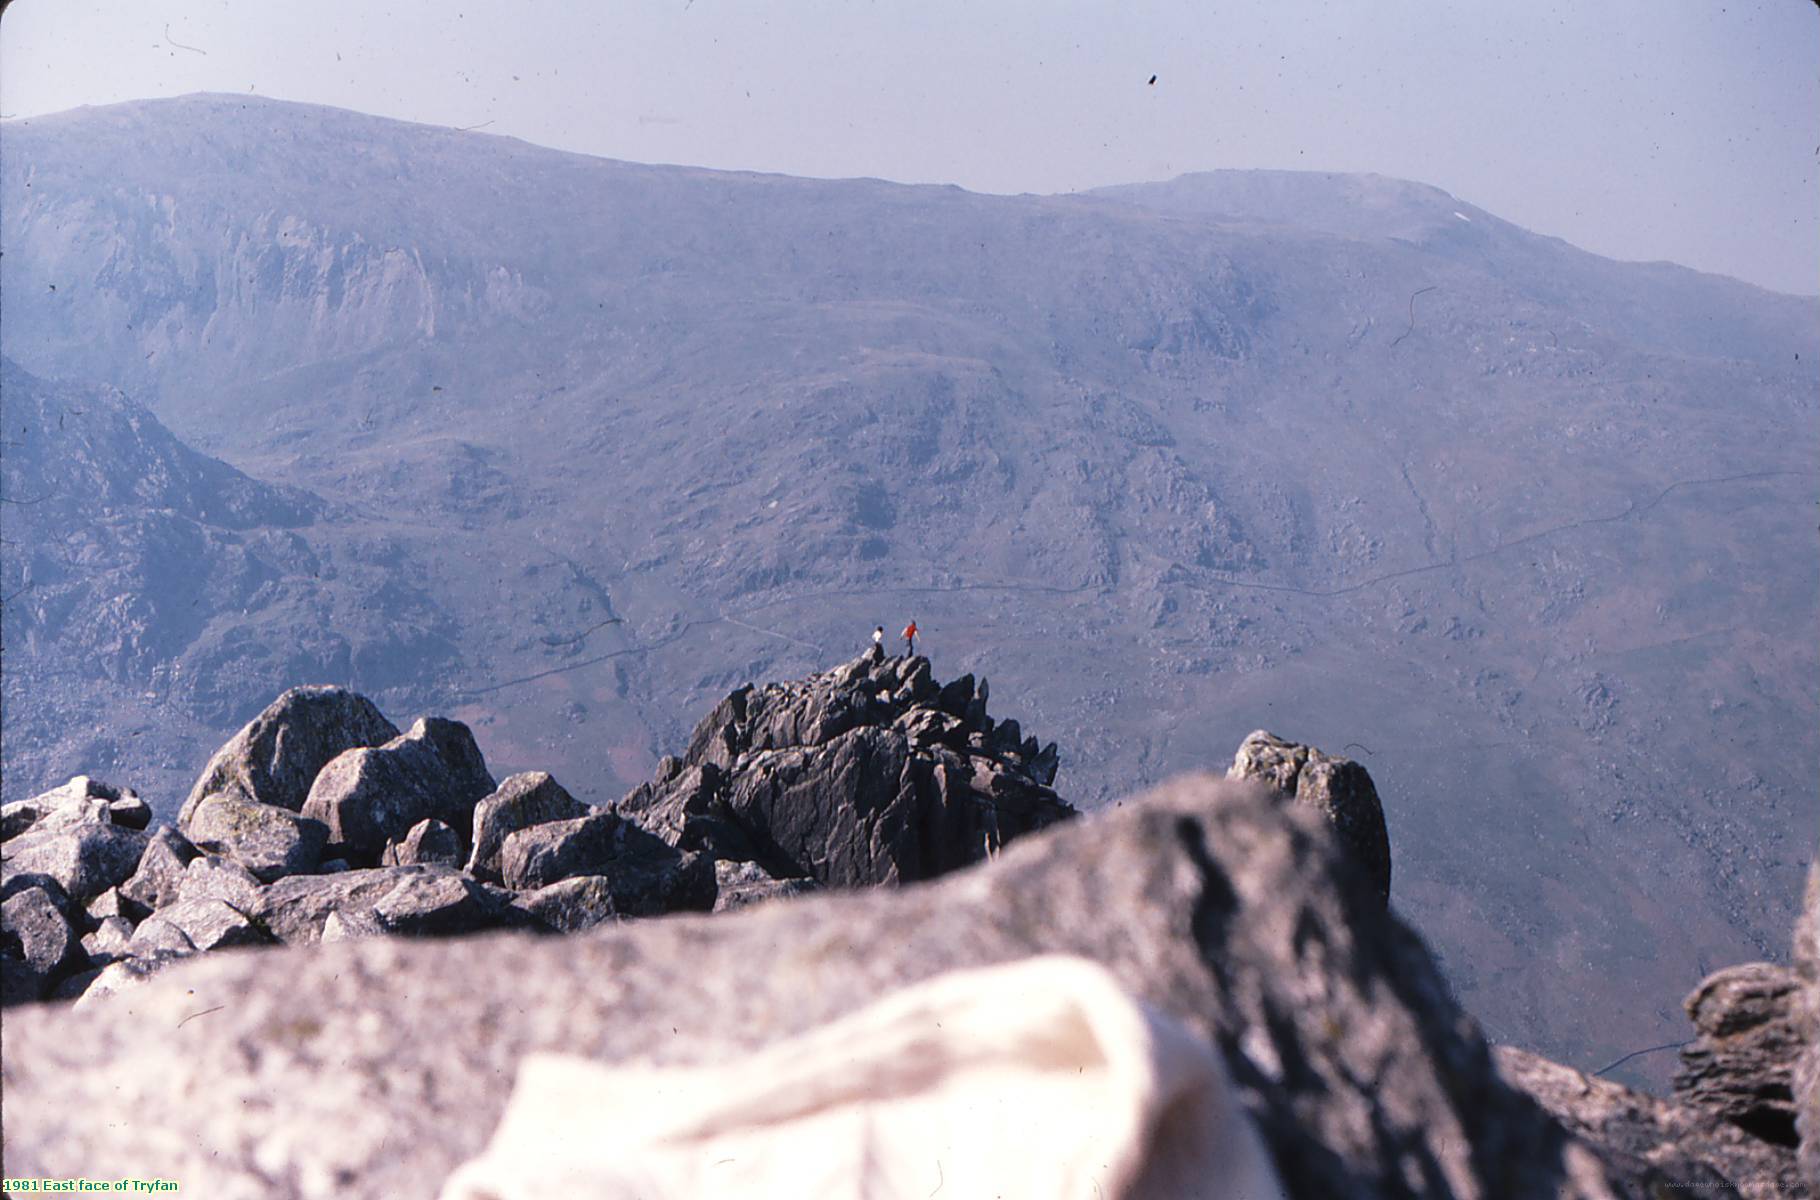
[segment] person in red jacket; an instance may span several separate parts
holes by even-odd
[[[907,653],[910,657],[915,655],[915,638],[919,629],[913,619],[904,629],[901,636],[905,639],[907,646]]]

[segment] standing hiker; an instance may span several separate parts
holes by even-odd
[[[885,653],[883,647],[885,636],[884,626],[876,626],[872,638],[872,644],[871,657],[874,662],[882,661]]]
[[[915,657],[915,647],[914,643],[918,628],[913,619],[905,628],[901,636],[905,639],[907,646],[907,656]]]

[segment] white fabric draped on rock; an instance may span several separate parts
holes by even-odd
[[[1186,1027],[1131,998],[1105,968],[1078,957],[1046,956],[984,969],[954,972],[896,992],[845,1018],[721,1065],[688,1067],[617,1066],[565,1055],[530,1054],[489,1148],[446,1181],[441,1200],[699,1200],[721,1196],[873,1200],[995,1197],[1040,1200],[1279,1200],[1283,1193],[1257,1132],[1235,1096],[1216,1051]]]

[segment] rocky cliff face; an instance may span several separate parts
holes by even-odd
[[[760,864],[778,878],[804,878],[835,887],[915,882],[994,853],[1008,840],[1076,814],[1051,788],[1058,766],[1058,749],[1023,734],[1016,719],[996,721],[987,713],[988,685],[967,674],[945,686],[936,682],[926,657],[891,658],[878,652],[798,683],[736,690],[698,726],[683,757],[663,760],[657,780],[634,791],[618,807],[681,847]]]

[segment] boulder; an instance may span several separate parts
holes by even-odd
[[[366,698],[337,687],[300,687],[287,690],[215,753],[192,789],[179,816],[179,826],[186,830],[192,811],[207,795],[225,795],[294,812],[300,811],[320,768],[347,750],[381,745],[399,736],[399,731]]]
[[[528,772],[510,776],[475,806],[473,813],[473,848],[467,864],[467,871],[477,878],[496,883],[501,882],[500,854],[507,836],[532,825],[581,817],[591,811],[545,772]]]
[[[1664,1195],[1712,1179],[1599,1156],[1503,1080],[1475,1024],[1460,1011],[1420,939],[1381,905],[1316,815],[1266,793],[1201,777],[1011,845],[993,862],[921,887],[827,894],[730,914],[608,926],[577,938],[372,939],[324,950],[205,957],[138,990],[133,1003],[74,1014],[31,1006],[10,1018],[2,1055],[9,1173],[31,1177],[163,1175],[202,1195],[318,1196],[350,1185],[369,1195],[425,1195],[490,1137],[526,1054],[547,1051],[655,1065],[717,1063],[821,1026],[905,986],[946,972],[1050,953],[1081,955],[1109,967],[1134,995],[1216,1047],[1293,1197],[1475,1196],[1577,1198]],[[96,1122],[95,1111],[158,1112],[160,1121]]]
[[[199,852],[179,831],[169,826],[161,826],[150,837],[143,855],[133,875],[119,887],[124,899],[146,910],[155,909],[176,900],[188,864],[196,858]]]
[[[130,789],[121,789],[120,794],[107,804],[112,823],[131,829],[148,830],[154,815],[150,805]]]
[[[274,805],[254,802],[230,793],[210,793],[188,809],[185,833],[197,848],[224,856],[244,866],[264,883],[284,875],[309,873],[316,870],[329,834],[325,824]]]
[[[506,887],[520,891],[535,890],[574,876],[601,875],[609,880],[617,913],[629,916],[644,916],[682,910],[710,911],[715,901],[713,859],[703,854],[681,852],[614,812],[597,812],[585,817],[530,826],[507,837],[502,855],[502,873]]]
[[[20,875],[43,875],[55,879],[69,897],[80,905],[131,878],[150,840],[144,832],[106,823],[85,823],[62,828],[36,828],[0,845],[0,879]]]
[[[210,900],[223,902],[244,914],[256,914],[264,905],[264,891],[258,878],[238,863],[218,855],[202,855],[191,861],[178,887],[176,903]],[[168,904],[156,910],[161,914],[169,908]]]
[[[1646,1196],[1700,1195],[1739,1195],[1748,1200],[1778,1200],[1806,1194],[1796,1177],[1792,1153],[1759,1140],[1736,1126],[1681,1104],[1639,1092],[1512,1047],[1498,1047],[1496,1052],[1499,1069],[1509,1082],[1531,1096],[1568,1131],[1595,1148],[1604,1160],[1617,1165],[1630,1179],[1656,1185]]]
[[[754,862],[717,861],[715,865],[717,892],[714,911],[719,912],[748,907],[771,900],[810,894],[821,889],[811,879],[775,879]]]
[[[185,932],[174,922],[155,912],[136,927],[128,946],[128,956],[139,958],[166,955],[180,956],[194,954],[197,948]]]
[[[120,798],[120,790],[88,776],[76,776],[63,785],[27,799],[18,799],[0,808],[0,841],[9,841],[30,830],[70,829],[79,825],[114,825],[113,811],[109,805]]]
[[[1684,1008],[1697,1030],[1697,1037],[1680,1051],[1681,1064],[1673,1082],[1677,1099],[1691,1109],[1734,1124],[1758,1138],[1792,1150],[1797,1143],[1791,1072],[1805,1042],[1797,1027],[1795,1007],[1801,980],[1794,970],[1766,963],[1750,963],[1723,969],[1708,976],[1684,1001]]]
[[[562,880],[542,888],[519,894],[513,903],[537,925],[557,933],[575,933],[604,923],[619,921],[620,915],[614,904],[611,883],[605,876],[585,875]]]
[[[1226,776],[1236,780],[1257,779],[1319,812],[1332,825],[1386,905],[1389,901],[1392,869],[1389,840],[1380,801],[1367,769],[1352,760],[1335,757],[1309,746],[1289,742],[1261,729],[1244,739]]]
[[[402,840],[388,843],[382,855],[382,865],[436,865],[459,869],[463,859],[460,835],[445,823],[432,819],[427,819],[414,825]]]
[[[371,908],[380,897],[395,888],[404,874],[428,870],[420,867],[389,867],[350,870],[327,875],[283,877],[259,892],[256,910],[250,913],[275,939],[287,943],[312,944],[321,939],[325,923],[332,912]]]
[[[451,870],[432,868],[401,875],[391,888],[373,902],[371,911],[388,933],[412,936],[447,936],[500,927],[518,921],[505,895],[491,892],[485,885]]]
[[[271,940],[241,909],[219,898],[200,896],[193,898],[186,897],[175,904],[159,910],[139,926],[140,931],[154,921],[165,922],[179,930],[197,951],[210,951],[235,947],[265,945]]]
[[[129,946],[134,933],[134,926],[122,917],[110,916],[98,922],[95,930],[81,939],[81,945],[92,966],[101,967],[126,956],[130,953]]]
[[[59,977],[82,962],[82,952],[76,934],[62,908],[45,888],[36,886],[20,889],[0,903],[0,951],[8,977],[3,988],[7,1004],[40,999],[47,994]]]
[[[148,914],[146,909],[123,896],[119,888],[110,888],[89,902],[85,907],[85,914],[92,925],[113,918],[122,919],[130,926]]]
[[[473,808],[496,788],[467,726],[441,718],[422,718],[408,732],[377,747],[348,750],[324,766],[312,784],[302,814],[327,826],[331,852],[355,864],[376,864],[388,842],[404,838],[419,821],[433,818],[453,827],[465,840],[471,836]]]

